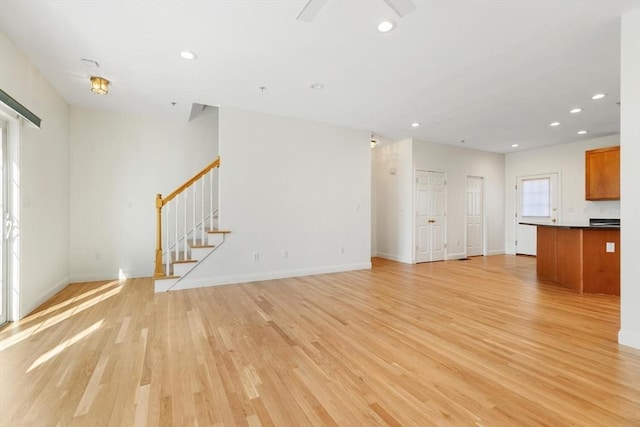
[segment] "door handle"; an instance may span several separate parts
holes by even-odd
[[[9,212],[5,213],[4,223],[3,238],[6,240],[10,239],[11,234],[13,227],[13,221],[12,221]]]

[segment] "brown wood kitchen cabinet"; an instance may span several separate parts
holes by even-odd
[[[620,200],[620,146],[615,146],[585,151],[585,165],[586,181],[585,196],[586,200]]]

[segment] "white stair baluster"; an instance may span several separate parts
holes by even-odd
[[[210,230],[214,230],[213,219],[214,221],[213,214],[213,174],[214,176],[213,169],[210,174],[209,184],[209,202],[210,202],[209,206],[210,224]]]
[[[175,212],[175,242],[174,246],[175,254],[174,260],[178,261],[179,253],[178,254],[179,247],[178,234],[179,214],[179,196],[175,198],[175,207],[176,205]]]
[[[196,243],[196,236],[197,238],[196,227],[197,224],[196,219],[196,201],[197,197],[196,188],[196,183],[194,183],[191,188],[193,201],[192,220],[193,218],[192,227],[192,243],[195,247]]]
[[[184,229],[183,242],[183,248],[184,252],[183,255],[183,259],[186,260],[187,258],[187,248],[188,240],[187,229],[188,207],[188,202],[187,191],[184,191],[184,226],[183,231]]]
[[[166,237],[165,240],[166,250],[165,263],[166,261],[165,274],[167,276],[171,274],[170,270],[171,262],[171,252],[170,229],[169,225],[170,223],[170,205],[165,210]]]
[[[205,204],[205,181],[204,176],[202,180],[201,178],[201,240],[202,244],[205,244],[205,208],[204,210]]]

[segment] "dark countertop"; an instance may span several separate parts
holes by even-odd
[[[553,227],[569,229],[583,229],[596,230],[600,229],[605,230],[620,230],[620,225],[587,225],[565,224],[560,223],[556,224],[544,224],[525,222],[519,222],[520,225],[542,226],[547,227]]]

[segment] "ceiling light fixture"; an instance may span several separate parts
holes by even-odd
[[[572,108],[574,109],[570,110],[570,113],[574,114],[578,113],[582,111],[582,108]]]
[[[420,123],[416,122],[413,122],[411,125],[411,127],[416,128],[420,126]]]
[[[555,127],[560,125],[560,122],[555,121],[555,122],[550,123],[551,128],[552,127]]]
[[[320,83],[315,83],[311,85],[310,88],[314,90],[322,90],[324,88],[324,84]]]
[[[583,135],[588,133],[588,131],[586,130],[581,130],[577,132],[579,135]]]
[[[194,52],[185,50],[180,52],[180,56],[184,59],[189,60],[193,60],[197,59],[197,55]]]
[[[109,81],[102,77],[93,76],[90,78],[91,86],[91,91],[100,95],[104,95],[108,94],[109,86]]]
[[[377,30],[382,33],[386,33],[392,31],[396,26],[397,25],[395,21],[388,19],[390,20],[385,20],[379,23],[377,27]]]
[[[516,148],[519,147],[519,144],[512,144],[511,146],[512,148]]]
[[[596,94],[592,96],[593,101],[594,100],[598,100],[603,98],[607,95],[606,94],[600,93],[598,94]]]

